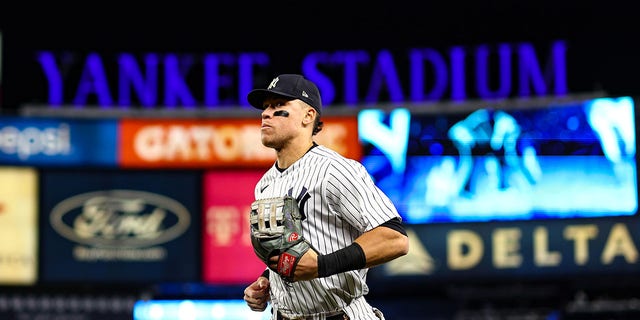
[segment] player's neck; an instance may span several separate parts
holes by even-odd
[[[292,144],[286,147],[276,151],[277,157],[277,164],[278,168],[282,169],[286,169],[294,163],[301,158],[314,146],[314,141],[310,140],[304,143]]]

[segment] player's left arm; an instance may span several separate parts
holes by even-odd
[[[407,254],[409,249],[409,243],[407,233],[399,218],[394,218],[371,230],[363,234],[354,241],[361,247],[364,255],[366,267],[373,267],[387,262]]]
[[[320,277],[325,277],[344,272],[354,270],[376,266],[392,260],[407,254],[409,247],[409,243],[407,234],[399,218],[394,218],[379,226],[362,234],[350,245],[344,248],[325,255],[320,255],[312,249],[307,251],[301,258],[295,270],[295,280],[308,280]],[[271,257],[271,264],[277,263],[277,257]]]

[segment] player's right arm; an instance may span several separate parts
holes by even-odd
[[[244,289],[244,299],[247,304],[251,310],[256,311],[263,311],[266,309],[267,305],[270,300],[270,283],[268,277],[265,277],[264,272],[257,280]]]

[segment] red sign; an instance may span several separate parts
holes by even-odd
[[[225,285],[241,284],[253,282],[266,268],[265,264],[255,255],[250,239],[250,226],[249,221],[250,205],[254,198],[254,187],[265,170],[240,170],[236,171],[226,170],[206,172],[204,176],[204,219],[203,226],[204,230],[203,249],[203,279],[204,283]]]
[[[125,119],[120,121],[119,162],[120,167],[149,168],[212,168],[219,167],[268,168],[275,160],[275,151],[262,145],[260,133],[260,120],[258,116],[254,119]],[[362,152],[358,138],[357,117],[324,117],[325,128],[314,138],[318,143],[333,149],[347,157],[359,160]]]

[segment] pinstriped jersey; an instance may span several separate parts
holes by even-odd
[[[302,235],[320,255],[336,251],[349,245],[364,232],[368,231],[393,218],[400,218],[399,214],[389,198],[375,185],[369,174],[361,163],[344,157],[331,149],[318,145],[309,150],[305,155],[282,172],[274,164],[257,183],[254,191],[256,200],[290,195],[296,198],[302,214]],[[307,281],[285,282],[277,273],[270,271],[272,309],[291,315],[310,315],[335,311],[345,309],[354,299],[362,297],[368,293],[366,281],[368,269],[361,269]],[[361,305],[365,298],[357,299]],[[355,313],[352,319],[359,319]],[[370,308],[365,313],[370,314]]]

